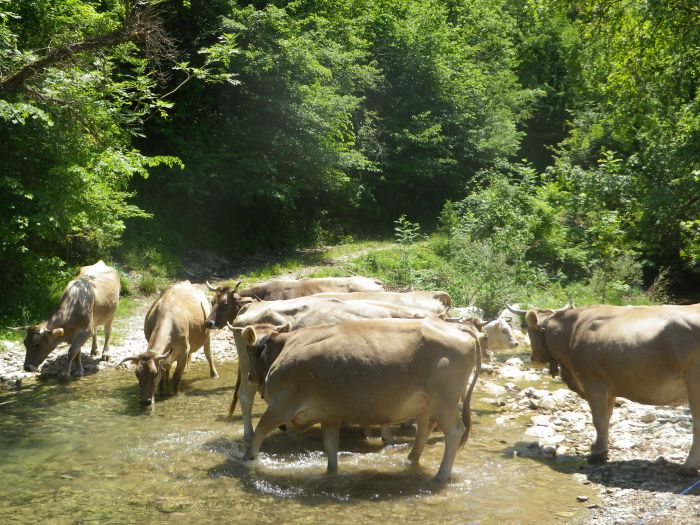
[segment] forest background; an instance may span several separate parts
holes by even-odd
[[[274,2],[221,0],[0,0],[0,324],[26,324],[45,316],[76,267],[102,258],[122,269],[140,270],[142,282],[123,286],[145,290],[178,275],[181,259],[189,250],[210,250],[235,259],[258,254],[285,254],[303,248],[371,239],[395,239],[393,247],[372,251],[342,269],[385,277],[392,285],[447,289],[458,304],[477,304],[492,314],[507,301],[559,304],[566,300],[623,304],[694,299],[700,286],[700,6],[693,0],[306,0]]]

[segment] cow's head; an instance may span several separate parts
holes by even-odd
[[[546,334],[548,325],[551,319],[558,314],[574,307],[570,303],[562,308],[555,310],[538,308],[527,310],[518,310],[508,307],[511,312],[525,316],[528,328],[528,334],[531,346],[531,359],[534,364],[549,364],[551,374],[555,375],[558,369],[558,364],[555,358],[551,353],[546,341]]]
[[[269,369],[274,361],[279,355],[283,348],[283,344],[278,344],[276,337],[278,334],[290,332],[292,328],[292,324],[288,322],[280,326],[276,326],[268,324],[260,324],[252,326],[248,326],[243,329],[241,335],[245,343],[250,365],[250,370],[248,379],[252,382],[262,387],[265,378]],[[231,327],[232,331],[238,329]]]
[[[158,386],[164,378],[164,370],[163,361],[171,355],[173,348],[171,347],[169,351],[164,354],[160,355],[150,351],[144,352],[135,356],[128,357],[122,360],[117,366],[119,366],[127,362],[134,362],[136,366],[135,373],[139,383],[139,401],[142,406],[152,406],[155,400],[155,394]]]
[[[24,370],[30,372],[35,371],[42,362],[47,358],[50,353],[62,340],[64,336],[64,332],[63,328],[49,329],[39,326],[30,326],[26,328],[26,334],[24,340],[26,351],[24,366]]]
[[[518,343],[514,336],[510,327],[504,319],[498,319],[488,322],[484,327],[485,332],[488,334],[489,345],[492,350],[499,350],[518,347]]]
[[[207,282],[207,288],[215,293],[212,299],[212,310],[205,322],[205,327],[210,329],[215,328],[223,328],[228,323],[233,322],[240,310],[244,305],[254,301],[254,298],[243,297],[237,293],[241,282],[240,280],[233,289],[228,286],[218,287],[214,287]]]

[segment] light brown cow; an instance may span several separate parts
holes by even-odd
[[[410,461],[418,461],[431,431],[431,420],[436,422],[445,434],[445,450],[436,478],[442,482],[449,477],[457,451],[468,438],[470,427],[470,398],[481,367],[477,339],[458,325],[435,319],[412,320],[383,319],[350,322],[305,328],[289,333],[289,325],[278,328],[262,325],[244,328],[240,334],[255,365],[252,374],[258,380],[264,380],[263,395],[269,405],[258,423],[253,438],[246,451],[246,459],[254,460],[265,437],[279,425],[288,424],[302,428],[321,422],[325,452],[328,457],[328,472],[336,472],[340,420],[366,425],[389,424],[417,417],[416,437],[409,456]],[[475,368],[475,372],[460,414],[459,401]]]
[[[344,300],[359,300],[380,302],[428,310],[436,314],[445,314],[446,310],[450,308],[452,303],[450,295],[446,292],[442,291],[421,291],[401,292],[364,292],[342,293],[323,293],[315,294],[320,297],[334,298]]]
[[[289,323],[292,330],[306,327],[354,320],[392,318],[410,319],[432,317],[432,313],[428,311],[385,303],[379,303],[368,301],[346,301],[314,295],[290,300],[257,302],[244,306],[232,325],[235,343],[238,350],[238,376],[233,398],[228,415],[233,415],[238,395],[240,396],[244,430],[244,439],[249,440],[253,437],[252,409],[256,388],[262,386],[249,379],[250,365],[247,354],[243,351],[245,344],[237,328],[260,324],[281,325]],[[390,441],[391,435],[387,429],[382,429],[385,440]]]
[[[153,304],[146,315],[144,326],[144,331],[148,344],[147,351],[135,356],[125,358],[120,364],[131,361],[136,364],[135,372],[139,381],[140,391],[139,402],[147,407],[154,402],[156,387],[160,385],[160,392],[166,394],[171,364],[178,362],[172,380],[172,392],[178,394],[182,376],[191,354],[202,347],[209,365],[211,378],[217,378],[218,374],[211,356],[209,330],[205,328],[204,323],[210,311],[209,302],[205,293],[194,286],[188,280],[168,287]]]
[[[66,368],[61,373],[61,378],[70,378],[72,362],[76,364],[74,375],[80,378],[83,374],[83,367],[81,361],[81,349],[86,340],[92,336],[91,356],[97,355],[97,342],[96,331],[99,326],[104,326],[105,339],[102,355],[104,361],[109,360],[109,341],[112,323],[119,301],[120,283],[118,274],[114,268],[108,266],[101,260],[95,264],[82,267],[75,279],[68,283],[60,300],[57,309],[49,318],[38,325],[26,327],[26,335],[24,341],[26,352],[24,367],[25,371],[35,371],[59,343],[66,342],[70,344]]]
[[[562,378],[569,387],[589,403],[597,436],[588,460],[592,463],[607,461],[609,423],[616,397],[623,397],[642,404],[661,405],[676,405],[688,403],[693,417],[693,442],[688,456],[681,470],[683,474],[694,475],[700,465],[700,305],[687,306],[645,306],[633,307],[599,306],[556,310],[532,309],[526,312],[533,362],[549,363],[552,376],[560,369]]]
[[[216,293],[212,301],[212,311],[207,321],[207,328],[223,328],[227,322],[232,322],[238,314],[238,310],[245,304],[258,300],[264,300],[268,301],[293,299],[323,292],[346,292],[367,291],[376,292],[383,291],[384,287],[379,281],[364,277],[355,276],[351,277],[315,278],[307,278],[296,280],[273,280],[258,286],[248,288],[239,291],[240,280],[234,288],[228,286],[220,287],[214,287],[207,282],[208,289]]]

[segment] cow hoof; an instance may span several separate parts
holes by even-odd
[[[105,362],[109,362],[111,359],[111,355],[107,355],[103,354],[102,357],[102,361]]]
[[[694,477],[698,474],[698,469],[694,467],[690,467],[682,466],[679,470],[680,475],[687,477]]]
[[[604,464],[608,459],[608,453],[606,452],[604,453],[593,453],[588,456],[587,460],[589,464],[595,465]]]
[[[59,382],[67,382],[71,380],[71,374],[61,373],[57,376]]]
[[[287,426],[284,424],[278,426],[278,429],[282,431],[286,431],[287,430]]]
[[[215,372],[213,373],[211,373],[210,376],[211,379],[217,379],[219,378],[219,374]]]

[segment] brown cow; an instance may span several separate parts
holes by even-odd
[[[213,362],[210,349],[210,333],[203,325],[211,309],[205,293],[194,286],[188,280],[168,287],[153,304],[146,315],[144,326],[144,331],[148,344],[147,351],[135,356],[125,358],[119,365],[132,360],[136,365],[135,373],[139,381],[140,391],[139,401],[142,405],[149,406],[153,404],[157,385],[162,394],[167,393],[170,369],[173,362],[178,362],[172,380],[173,393],[178,394],[182,376],[191,354],[203,346],[212,378],[217,378],[218,374]]]
[[[346,301],[314,295],[289,300],[256,302],[243,307],[233,323],[232,328],[243,328],[250,325],[264,324],[279,325],[290,323],[292,330],[310,326],[365,319],[396,318],[421,318],[434,316],[429,311],[383,303],[377,303],[369,301]],[[244,428],[244,439],[249,440],[253,437],[252,408],[257,385],[249,379],[250,365],[247,354],[242,350],[246,345],[240,337],[240,330],[234,330],[234,339],[238,353],[238,376],[229,415],[233,414],[238,394],[240,397]],[[382,435],[388,442],[391,438],[390,433],[385,428]]]
[[[323,292],[345,292],[368,291],[377,292],[385,290],[383,286],[379,281],[365,277],[353,276],[355,277],[309,278],[294,280],[273,280],[261,285],[239,291],[240,280],[234,288],[226,287],[214,287],[207,282],[208,289],[216,293],[212,301],[212,311],[207,321],[207,328],[223,328],[227,322],[232,322],[243,305],[258,300],[268,301],[293,299]]]
[[[258,424],[244,457],[251,460],[256,457],[263,439],[279,425],[288,424],[303,428],[321,422],[324,446],[328,459],[328,472],[336,472],[340,420],[366,425],[379,425],[403,421],[412,417],[417,417],[416,438],[408,458],[417,463],[430,433],[432,420],[436,421],[445,434],[445,449],[436,480],[443,481],[449,477],[457,450],[467,441],[470,428],[470,398],[480,370],[480,352],[477,339],[458,325],[435,319],[409,320],[403,318],[357,321],[310,327],[287,333],[289,325],[279,328],[263,325],[245,327],[240,333],[254,364],[252,375],[255,381],[264,381],[263,393],[268,405]],[[459,401],[475,368],[475,372],[460,414]]]
[[[316,294],[319,297],[334,298],[344,300],[353,300],[374,301],[428,310],[436,314],[445,314],[450,307],[452,303],[450,295],[446,292],[442,291],[428,291],[419,290],[407,292],[363,292],[341,293],[328,293],[328,292]]]
[[[66,287],[56,310],[49,318],[38,325],[25,327],[26,331],[24,342],[26,353],[24,367],[25,371],[35,371],[59,343],[66,342],[70,344],[66,368],[61,373],[61,378],[69,378],[72,362],[76,363],[75,376],[80,377],[84,374],[81,359],[81,349],[86,340],[92,336],[92,344],[91,355],[97,355],[97,345],[96,328],[104,325],[105,340],[102,355],[104,362],[109,360],[109,341],[112,323],[119,301],[120,285],[119,276],[115,269],[106,265],[102,260],[93,265],[81,267],[77,276]]]
[[[556,310],[532,309],[526,312],[514,310],[515,314],[525,312],[532,349],[532,362],[549,363],[552,376],[560,369],[562,378],[569,387],[589,403],[597,436],[588,460],[592,463],[607,461],[609,423],[616,397],[623,397],[642,404],[661,405],[676,405],[688,403],[693,417],[693,442],[688,456],[681,470],[683,474],[694,475],[700,465],[700,305],[687,306],[597,306]]]

